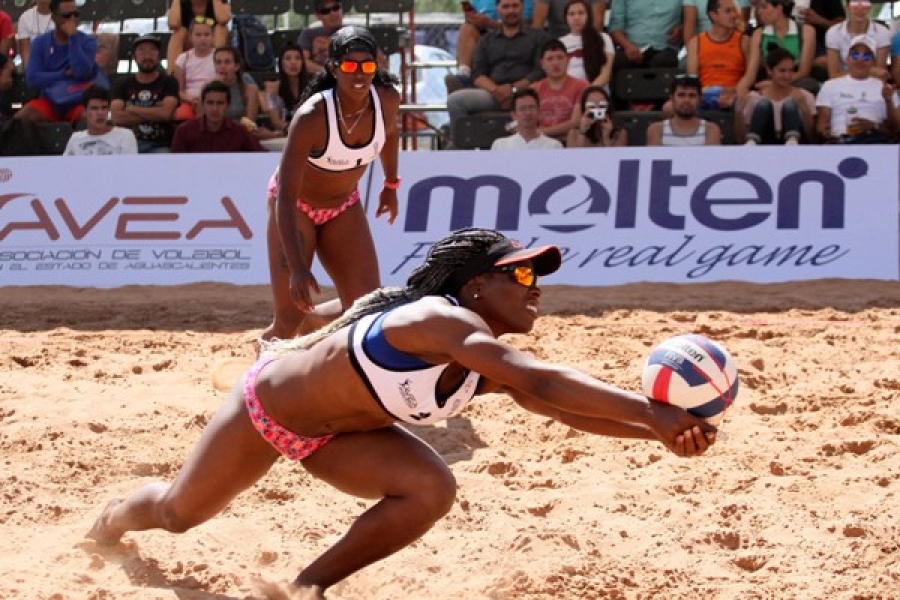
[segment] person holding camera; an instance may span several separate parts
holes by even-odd
[[[567,148],[584,147],[623,147],[628,145],[627,130],[615,124],[613,108],[609,94],[603,86],[590,86],[583,91],[575,116],[577,125],[569,131],[567,142]]]

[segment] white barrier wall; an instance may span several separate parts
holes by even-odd
[[[401,214],[392,227],[382,219],[371,221],[385,284],[401,284],[432,242],[454,229],[470,226],[497,228],[528,245],[553,243],[564,247],[565,263],[551,283],[582,285],[609,285],[641,281],[678,282],[733,280],[772,282],[834,277],[896,279],[900,273],[900,189],[897,146],[831,147],[752,147],[541,151],[509,153],[469,152],[415,152],[401,156]],[[265,185],[279,157],[267,154],[20,158],[0,162],[0,285],[65,285],[107,287],[135,284],[176,284],[201,281],[267,284]],[[382,177],[377,163],[363,180],[362,196],[372,216]]]

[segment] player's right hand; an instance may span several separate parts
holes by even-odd
[[[311,290],[318,294],[321,293],[318,283],[313,274],[308,270],[293,272],[289,280],[289,287],[292,300],[299,310],[303,312],[311,312],[314,308],[311,296]]]

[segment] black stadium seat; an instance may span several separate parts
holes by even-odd
[[[39,123],[40,136],[44,147],[45,154],[50,155],[61,155],[65,149],[69,139],[73,132],[73,128],[71,124],[67,122],[59,122],[55,123]]]
[[[511,120],[510,114],[506,112],[485,112],[462,117],[455,121],[453,125],[453,149],[489,149],[495,139],[510,135],[506,130],[506,126]]]
[[[277,30],[270,33],[270,37],[277,57],[280,54],[283,48],[289,43],[296,44],[302,29],[284,29],[282,30]]]
[[[646,131],[648,126],[652,123],[663,119],[662,113],[658,111],[617,111],[614,115],[614,122],[626,130],[628,138],[628,146],[642,147],[646,145]]]
[[[622,68],[616,74],[613,82],[612,91],[617,107],[632,107],[637,104],[653,104],[656,110],[668,99],[671,83],[680,70],[672,68]]]

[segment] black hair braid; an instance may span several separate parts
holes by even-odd
[[[477,257],[482,256],[495,244],[505,239],[503,235],[493,230],[470,228],[457,231],[435,243],[429,251],[423,264],[414,269],[408,278],[406,287],[388,287],[380,288],[360,298],[340,317],[325,327],[302,337],[274,342],[271,351],[282,353],[300,349],[307,349],[339,330],[353,324],[368,315],[413,302],[427,296],[448,293],[446,287],[455,271]]]

